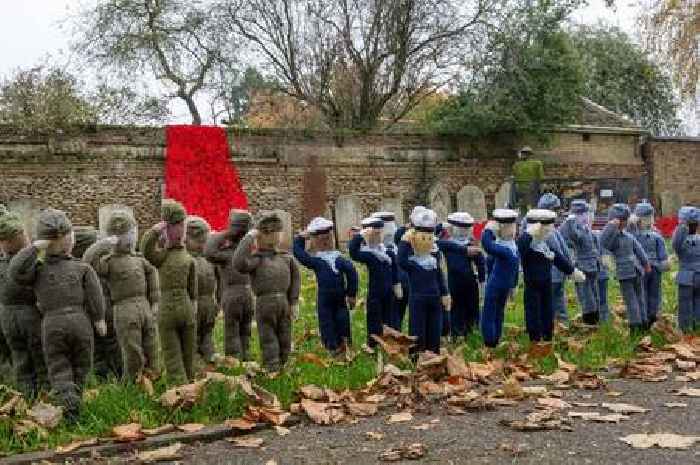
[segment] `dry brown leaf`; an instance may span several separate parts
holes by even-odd
[[[677,396],[699,397],[700,397],[700,388],[692,388],[687,387],[676,390],[673,394]]]
[[[13,428],[13,433],[18,437],[24,437],[34,432],[41,438],[45,438],[48,436],[48,432],[42,427],[33,421],[24,419],[20,419],[14,423]]]
[[[376,414],[378,410],[377,404],[373,403],[350,402],[346,404],[347,411],[350,415],[363,417],[368,416],[372,416]]]
[[[205,426],[204,424],[196,423],[188,423],[186,424],[178,425],[177,428],[179,430],[186,433],[194,433],[202,430]]]
[[[667,349],[671,349],[680,359],[694,361],[699,358],[695,355],[693,346],[685,343],[677,343],[666,346]]]
[[[568,415],[571,418],[580,418],[584,420],[597,422],[602,423],[618,423],[621,421],[629,419],[630,417],[622,414],[616,413],[611,414],[603,415],[598,412],[569,412]]]
[[[155,390],[152,383],[151,379],[147,376],[143,375],[138,378],[138,383],[146,394],[151,397],[155,395]]]
[[[181,451],[184,446],[182,443],[177,442],[169,446],[149,451],[144,451],[136,453],[136,458],[141,461],[146,463],[162,461],[172,461],[182,459]]]
[[[22,394],[15,391],[10,391],[11,398],[0,407],[0,415],[11,416],[19,416],[24,414],[26,410],[26,403],[23,398]]]
[[[174,387],[168,390],[160,396],[159,401],[163,407],[171,409],[179,407],[185,409],[192,407],[200,398],[207,380],[203,380],[195,383],[184,385]]]
[[[284,436],[288,435],[291,431],[290,429],[280,426],[274,426],[275,432],[280,436]]]
[[[422,443],[414,443],[407,446],[396,447],[386,450],[379,455],[379,459],[383,461],[418,460],[424,456],[427,450],[427,449]]]
[[[304,385],[299,390],[302,396],[309,399],[316,401],[321,401],[326,399],[325,390],[315,385]]]
[[[83,402],[90,402],[94,400],[99,396],[100,390],[98,389],[88,389],[83,392],[82,397]]]
[[[523,386],[522,389],[524,395],[528,397],[540,397],[548,395],[547,387],[543,386]]]
[[[611,397],[619,397],[624,395],[624,393],[619,391],[612,391],[612,390],[606,392],[606,396]]]
[[[147,436],[155,436],[170,433],[176,430],[175,425],[171,424],[167,424],[151,429],[143,429],[142,432]]]
[[[50,430],[58,426],[63,417],[63,409],[43,402],[37,402],[27,413],[28,417],[33,421],[42,427]]]
[[[430,429],[434,426],[433,425],[429,423],[425,423],[423,424],[409,427],[413,430],[421,431],[425,431]]]
[[[520,384],[515,378],[512,377],[505,380],[502,387],[503,391],[504,397],[511,399],[520,399],[524,398],[525,394],[523,388]]]
[[[225,426],[236,430],[246,431],[251,430],[256,427],[256,423],[243,419],[235,419],[231,420],[226,420],[224,423]]]
[[[386,399],[386,395],[382,394],[373,394],[375,395],[371,395],[364,398],[364,402],[376,403],[380,403],[384,401]]]
[[[382,440],[385,436],[386,435],[380,432],[377,432],[369,431],[365,433],[366,438],[370,440]]]
[[[310,352],[307,352],[300,355],[298,361],[305,363],[309,363],[317,366],[321,368],[329,368],[329,363],[318,355]]]
[[[676,361],[676,365],[679,370],[685,371],[689,371],[695,369],[697,365],[695,361],[677,360]]]
[[[564,370],[560,369],[550,375],[542,375],[538,378],[556,384],[563,384],[569,382],[570,377],[570,373]]]
[[[599,405],[598,403],[592,402],[572,402],[573,405],[579,407],[584,407],[589,408],[598,407]]]
[[[213,361],[214,365],[221,368],[226,368],[233,369],[237,368],[241,366],[241,362],[236,358],[232,356],[226,356],[219,354],[215,354]]]
[[[311,420],[318,424],[326,425],[339,422],[345,417],[340,406],[327,403],[316,402],[309,399],[303,399],[301,402],[302,409]]]
[[[403,412],[397,413],[392,415],[387,418],[387,423],[392,424],[404,422],[408,422],[413,420],[413,416],[411,412],[405,411]]]
[[[561,409],[568,409],[572,407],[570,404],[560,399],[552,398],[537,398],[537,404],[544,407],[548,408]]]
[[[666,402],[668,403],[664,403],[664,406],[668,408],[687,408],[688,404],[687,403],[673,402]]]
[[[56,447],[55,452],[58,454],[66,454],[74,451],[82,447],[98,445],[98,439],[94,438],[84,440],[75,441],[65,445]]]
[[[572,376],[573,380],[573,385],[580,389],[584,389],[595,390],[604,388],[606,384],[604,380],[601,377],[594,373],[589,373],[576,371]]]
[[[116,426],[112,429],[112,434],[117,442],[129,442],[141,440],[145,438],[145,435],[142,430],[142,425],[138,423],[132,423],[128,424]]]
[[[651,410],[645,408],[630,404],[622,403],[602,403],[601,407],[609,410],[615,413],[628,414],[641,413],[645,413]]]
[[[538,431],[559,429],[568,431],[572,430],[571,426],[566,419],[561,418],[557,411],[553,410],[544,410],[529,414],[524,420],[508,420],[502,419],[499,423],[519,431]]]
[[[700,440],[700,436],[685,436],[667,433],[662,433],[658,434],[632,434],[619,439],[635,448],[647,449],[656,446],[661,448],[680,449],[686,449],[688,448]]]
[[[232,443],[234,447],[243,448],[260,448],[264,442],[264,438],[250,437],[244,438],[228,438],[227,441]]]

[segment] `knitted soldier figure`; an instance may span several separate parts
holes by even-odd
[[[291,254],[278,250],[284,225],[278,215],[270,213],[262,216],[258,222],[257,228],[247,233],[236,250],[233,260],[234,266],[239,272],[250,274],[252,288],[256,298],[255,314],[264,366],[270,372],[277,372],[285,366],[291,351],[292,339],[292,320],[298,316],[298,302],[301,285],[300,275],[297,264]]]
[[[158,372],[158,362],[156,322],[160,292],[157,272],[153,266],[135,250],[137,240],[136,231],[136,223],[129,212],[116,210],[108,218],[107,233],[110,237],[109,241],[112,245],[112,251],[100,259],[97,271],[107,284],[112,302],[115,330],[121,353],[124,376],[133,381],[138,380],[147,369],[152,375]]]
[[[214,354],[212,335],[219,309],[216,299],[218,275],[215,266],[203,256],[204,247],[208,239],[210,228],[208,223],[200,217],[192,216],[187,219],[187,250],[195,260],[197,272],[198,290],[197,318],[197,353],[205,363],[211,362]]]
[[[448,282],[452,303],[452,307],[450,311],[452,338],[466,337],[477,325],[479,321],[479,296],[483,296],[485,277],[485,264],[484,257],[479,246],[475,244],[472,231],[474,220],[467,212],[456,212],[449,215],[447,219],[450,231],[449,238],[437,240],[438,249],[444,254],[448,272]]]
[[[294,239],[293,250],[295,258],[304,266],[310,269],[315,273],[317,284],[317,312],[321,337],[324,347],[329,351],[337,354],[342,353],[351,342],[351,330],[349,309],[354,308],[358,285],[358,275],[351,261],[344,258],[339,251],[334,248],[332,235],[333,223],[326,219],[318,217],[313,219],[308,226],[307,231]],[[306,249],[306,240],[309,236],[311,240],[312,255]]]
[[[676,279],[678,286],[678,319],[679,327],[685,334],[689,334],[700,329],[700,231],[699,227],[700,221],[700,208],[685,206],[679,210],[678,217],[680,222],[672,237],[672,246],[679,259],[679,269]]]
[[[18,284],[9,278],[7,271],[11,260],[19,251],[28,245],[28,239],[21,218],[16,213],[9,213],[0,217],[0,295],[0,332],[3,333],[10,349],[14,379],[17,387],[29,397],[34,396],[46,379],[46,368],[43,356],[41,341],[41,316],[37,308],[35,293],[31,286]]]
[[[509,209],[496,209],[493,213],[494,220],[488,222],[482,234],[481,240],[483,249],[489,256],[491,260],[491,264],[486,285],[484,304],[481,321],[481,330],[485,345],[489,347],[497,347],[501,336],[504,318],[504,312],[508,299],[517,287],[519,270],[519,254],[514,238],[515,237],[517,212]]]
[[[574,200],[571,205],[571,214],[560,228],[561,235],[572,245],[574,250],[576,267],[585,273],[586,280],[576,283],[577,296],[581,306],[583,322],[590,325],[597,324],[600,318],[598,287],[598,275],[600,271],[601,255],[598,244],[591,227],[590,206],[583,200]]]
[[[393,285],[393,294],[391,316],[390,322],[387,324],[394,329],[401,331],[403,317],[408,304],[408,275],[398,265],[397,252],[398,254],[398,247],[396,241],[397,226],[394,212],[385,211],[373,213],[372,217],[382,219],[384,226],[382,229],[382,242],[387,251],[393,254],[397,263],[396,269],[398,282]]]
[[[253,296],[251,288],[249,275],[237,271],[233,266],[232,259],[237,246],[250,228],[251,222],[251,215],[247,211],[237,210],[231,210],[229,218],[229,230],[211,235],[204,249],[205,256],[217,266],[219,277],[219,287],[218,292],[224,315],[224,349],[226,355],[234,356],[242,360],[249,360],[249,344],[253,314]]]
[[[645,201],[635,205],[634,214],[630,216],[628,223],[628,231],[634,235],[646,253],[651,266],[651,271],[645,274],[642,281],[646,304],[648,324],[653,325],[657,318],[662,298],[662,273],[670,269],[665,242],[661,235],[654,228],[654,207],[649,203]]]
[[[603,230],[600,237],[600,242],[603,247],[611,252],[615,260],[616,276],[619,282],[621,291],[626,308],[629,326],[631,331],[643,330],[648,325],[645,297],[642,286],[642,279],[645,273],[651,272],[651,268],[647,256],[642,247],[632,234],[626,231],[625,227],[630,214],[630,208],[625,204],[614,204],[609,211],[609,222]]]
[[[162,222],[154,226],[143,235],[141,249],[146,259],[158,269],[161,294],[158,327],[161,348],[169,382],[181,384],[194,379],[194,369],[193,365],[196,347],[196,332],[198,287],[195,261],[189,254],[184,246],[186,231],[185,227],[186,213],[184,207],[179,203],[170,199],[165,199],[162,205],[161,216]]]
[[[610,317],[608,298],[608,288],[610,269],[614,266],[613,259],[611,252],[601,246],[600,238],[601,232],[596,232],[595,235],[596,243],[601,254],[600,267],[600,271],[598,275],[598,286],[599,308],[600,321],[606,322]]]
[[[409,332],[411,336],[417,337],[414,353],[425,351],[430,351],[436,354],[440,352],[443,318],[443,311],[450,311],[451,301],[445,277],[442,270],[442,255],[439,251],[435,254],[435,228],[437,224],[437,216],[432,210],[424,209],[416,213],[411,220],[413,227],[405,233],[399,245],[398,260],[400,265],[408,275],[411,291],[409,299]]]
[[[552,210],[536,209],[528,212],[526,218],[528,225],[525,231],[521,233],[517,241],[518,252],[521,260],[525,285],[524,300],[526,326],[529,338],[532,344],[531,355],[538,356],[551,354],[551,343],[553,335],[554,314],[552,302],[551,274],[553,265],[566,275],[574,274],[575,281],[583,281],[587,278],[582,271],[575,269],[572,262],[557,250],[550,249],[545,239],[553,233],[556,215]]]
[[[123,363],[121,350],[114,325],[114,318],[108,281],[100,275],[100,281],[105,304],[105,320],[107,324],[107,331],[105,335],[94,334],[95,345],[94,358],[94,372],[99,378],[106,379],[110,377],[122,378],[123,372]],[[81,258],[83,262],[88,264],[97,272],[99,268],[100,259],[112,251],[113,243],[105,238],[98,240],[98,233],[94,228],[80,227],[75,230],[76,246],[71,254],[77,258]]]
[[[50,384],[68,420],[74,420],[78,414],[81,400],[81,388],[92,368],[93,356],[93,324],[99,335],[106,334],[106,324],[104,318],[104,301],[98,276],[90,266],[71,257],[73,242],[72,226],[64,212],[58,210],[48,209],[41,212],[38,222],[38,240],[31,246],[24,248],[12,259],[9,269],[10,278],[19,284],[33,286],[42,318],[42,343]]]
[[[383,325],[392,326],[395,320],[393,314],[394,292],[400,289],[400,284],[398,280],[397,263],[395,252],[386,248],[383,242],[382,232],[384,227],[383,219],[376,217],[362,219],[362,230],[352,238],[348,246],[351,258],[366,265],[369,275],[368,290],[366,307],[367,321],[367,343],[369,347],[374,347],[378,343],[372,337],[372,335],[382,336],[383,332]]]

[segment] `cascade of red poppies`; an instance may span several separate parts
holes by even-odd
[[[219,127],[207,126],[173,125],[166,128],[165,196],[180,201],[190,215],[197,215],[206,219],[214,230],[221,230],[227,226],[230,208],[247,209],[248,203],[237,170],[229,157],[230,152],[225,130]]]

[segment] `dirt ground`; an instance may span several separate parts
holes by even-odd
[[[700,398],[679,397],[672,394],[673,390],[683,387],[684,383],[669,381],[658,383],[624,380],[609,380],[608,390],[622,392],[621,396],[611,397],[604,391],[573,390],[564,392],[563,399],[568,402],[625,402],[650,409],[648,413],[635,414],[629,419],[616,424],[591,422],[572,418],[573,431],[518,432],[499,424],[499,420],[521,418],[535,409],[535,400],[528,400],[511,407],[499,407],[494,411],[485,411],[452,416],[436,403],[414,413],[413,421],[388,425],[386,419],[393,411],[381,411],[379,415],[351,425],[319,426],[306,422],[292,428],[286,436],[280,436],[274,429],[254,435],[265,440],[261,448],[254,449],[240,449],[225,441],[187,446],[181,463],[204,465],[252,465],[363,464],[386,463],[379,459],[380,454],[390,448],[419,442],[425,446],[425,456],[416,460],[403,460],[395,463],[478,464],[593,464],[686,465],[700,463],[700,442],[685,450],[657,449],[634,449],[618,439],[629,434],[642,433],[673,433],[685,435],[700,435]],[[575,406],[569,411],[594,411],[610,413],[600,408]],[[375,432],[385,435],[382,439],[369,439],[366,432]],[[668,407],[663,404],[671,402],[686,403],[686,407]],[[114,463],[131,462],[130,456],[108,461]],[[427,430],[411,428],[428,424]]]

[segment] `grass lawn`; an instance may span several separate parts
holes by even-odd
[[[99,389],[95,398],[85,402],[78,422],[70,426],[62,425],[42,437],[35,432],[20,436],[13,433],[12,420],[7,418],[0,419],[0,454],[12,454],[36,449],[51,448],[79,439],[108,436],[113,426],[133,422],[141,423],[144,428],[152,428],[167,423],[214,423],[239,416],[245,411],[246,397],[238,391],[231,391],[222,384],[213,383],[208,385],[203,400],[188,411],[166,409],[136,386],[117,382],[98,384],[93,380],[88,389]],[[360,388],[375,376],[376,362],[375,357],[360,351],[361,345],[366,341],[364,305],[367,277],[363,266],[358,266],[361,276],[361,293],[358,297],[358,305],[352,314],[353,336],[353,348],[359,353],[352,363],[344,365],[331,363],[326,367],[297,360],[300,354],[313,353],[328,361],[318,336],[308,336],[309,332],[317,330],[315,307],[315,282],[313,275],[304,270],[300,317],[295,323],[295,354],[286,370],[273,380],[260,374],[255,382],[277,395],[285,407],[295,400],[297,389],[307,383],[338,390]],[[597,369],[605,367],[611,359],[628,360],[633,354],[638,339],[629,337],[624,320],[605,324],[591,334],[574,334],[567,337],[557,335],[555,339],[555,351],[565,360],[576,364],[583,369]],[[511,357],[527,350],[529,345],[524,329],[522,284],[514,303],[509,304],[504,332],[504,343],[494,352],[497,357]],[[672,279],[672,273],[665,273],[663,281],[663,312],[674,316],[677,309],[677,288]],[[459,347],[468,361],[480,361],[485,357],[480,334],[474,333]],[[622,305],[617,281],[610,279],[609,298],[611,313]],[[573,283],[569,281],[567,288],[570,317],[576,318],[577,306]],[[223,353],[223,321],[219,320],[215,329],[216,351]],[[541,371],[550,372],[556,368],[556,359],[552,356],[539,362]],[[252,344],[254,358],[259,361],[260,357],[257,335],[254,328]],[[665,342],[661,333],[652,333],[653,342],[660,345]],[[159,381],[155,386],[157,396],[167,388]],[[578,343],[570,343],[567,338],[573,338]],[[233,369],[230,374],[240,374]]]

